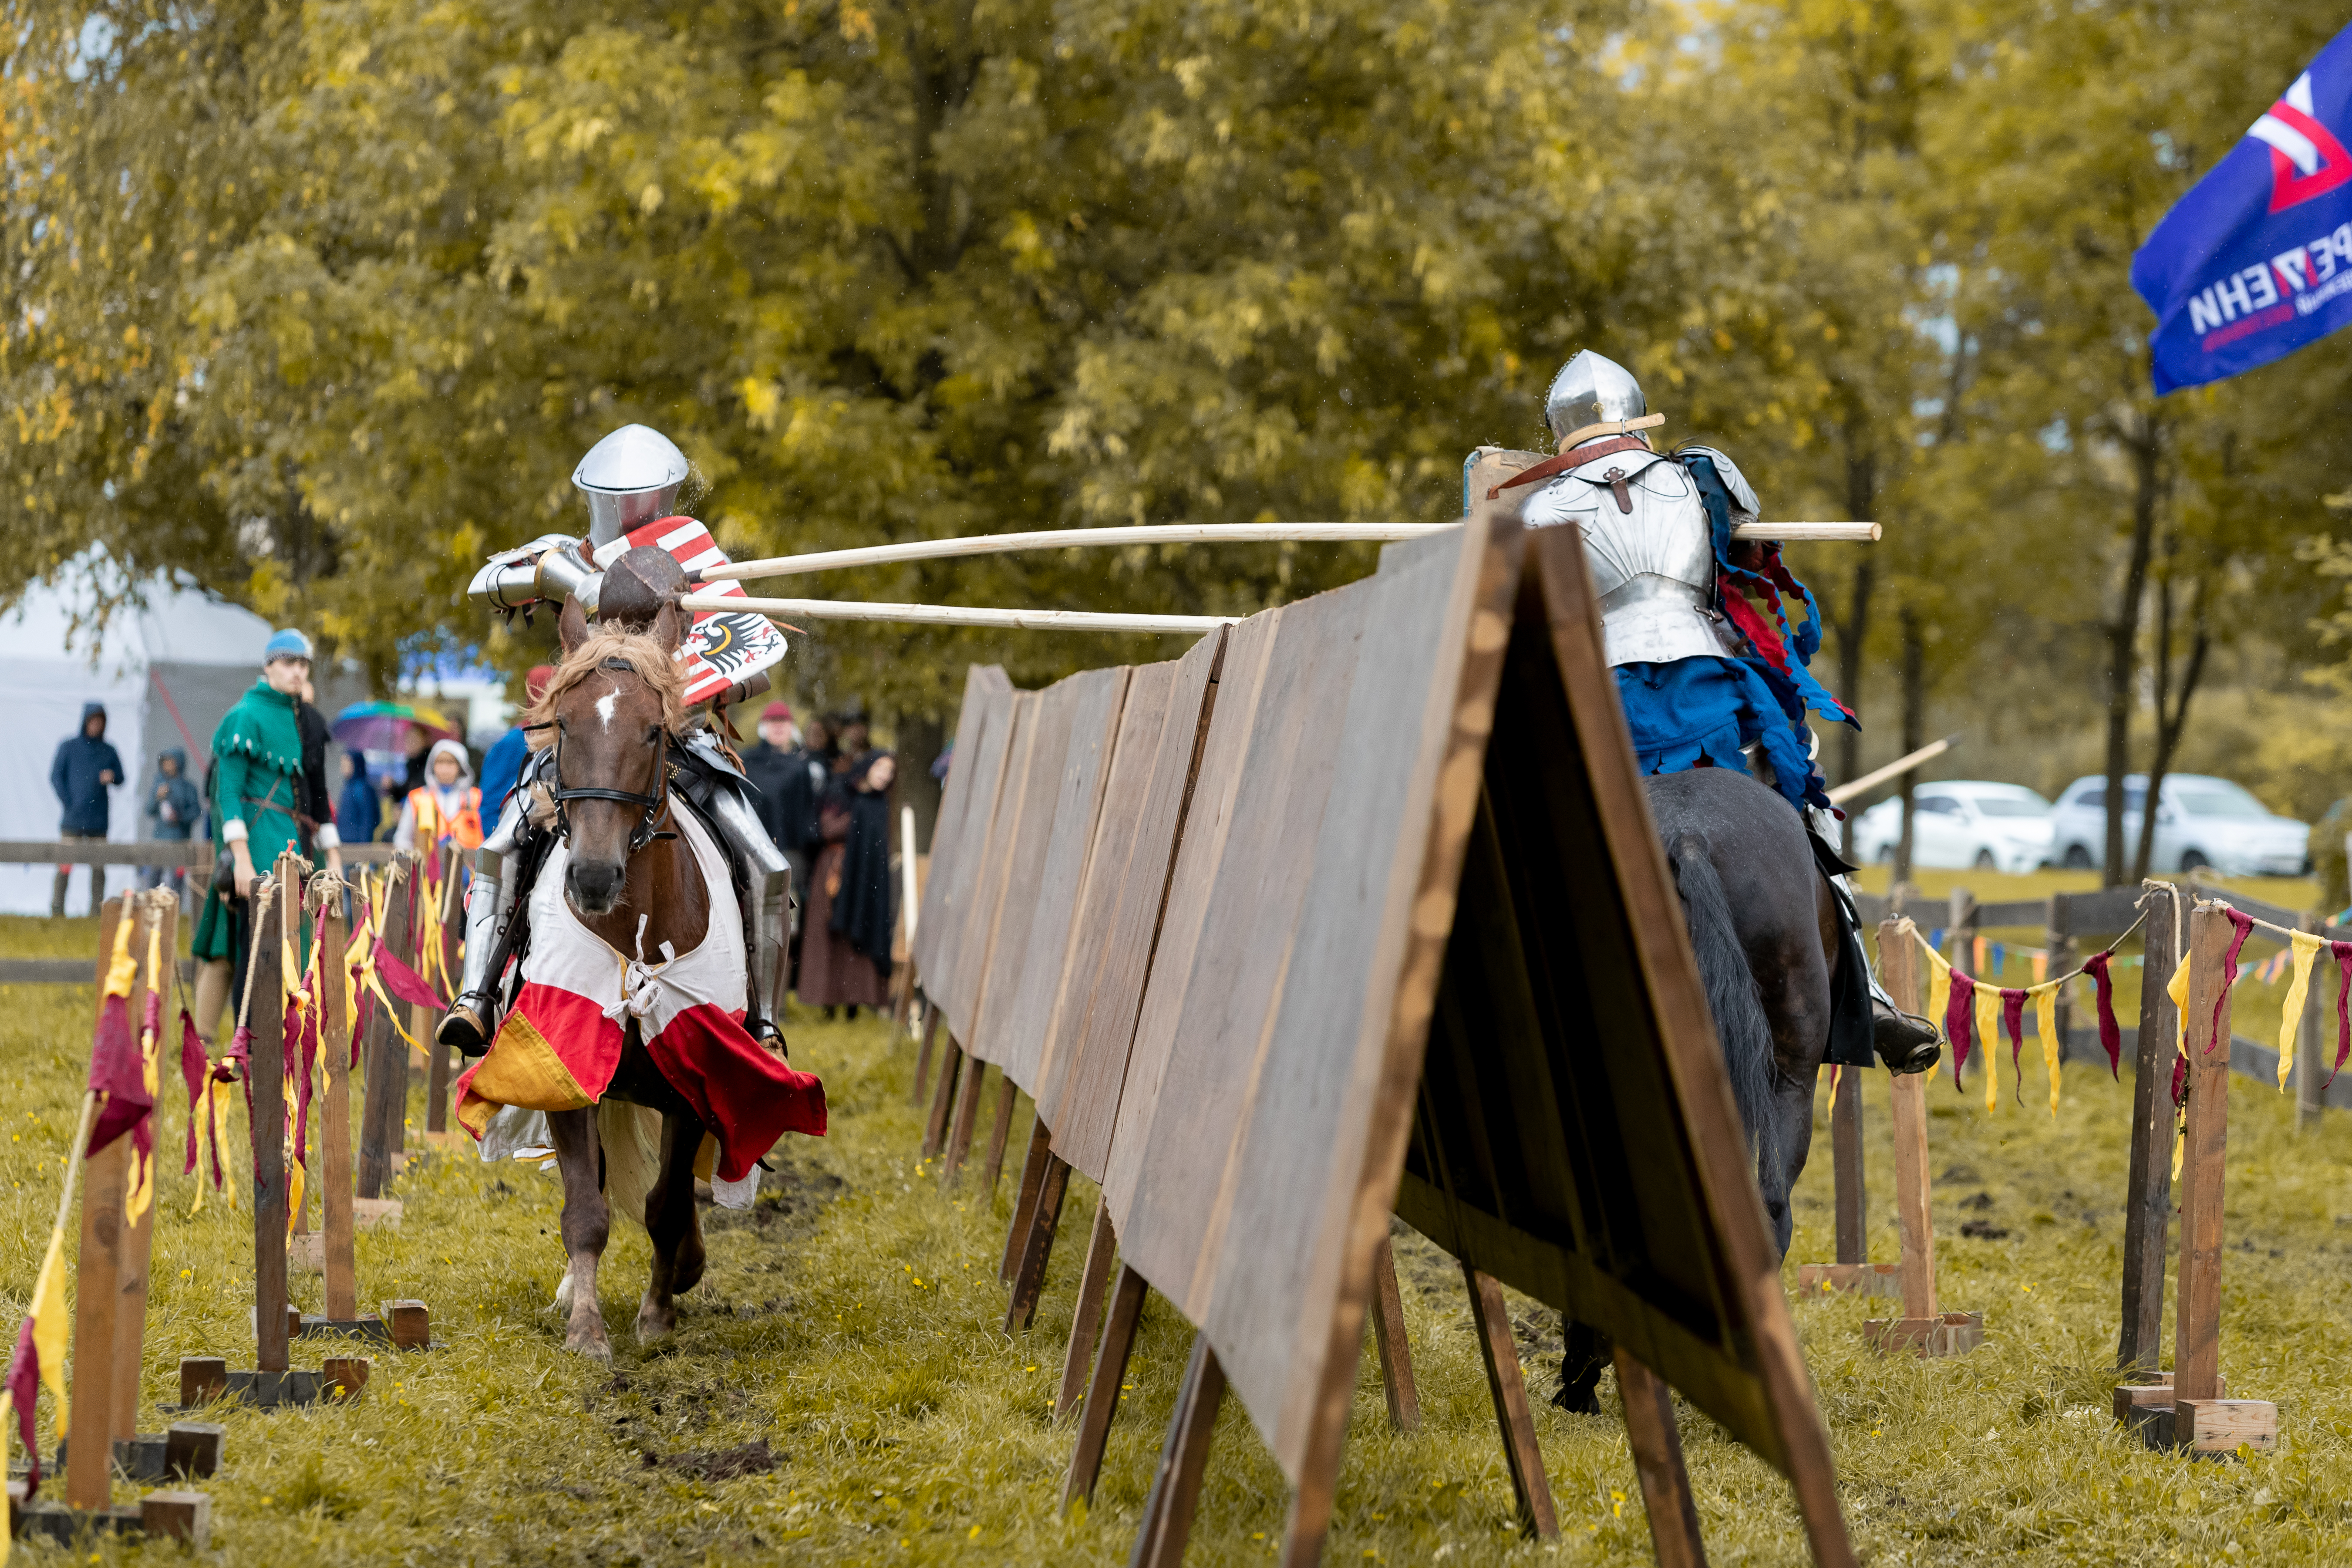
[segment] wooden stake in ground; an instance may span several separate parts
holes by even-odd
[[[2166,988],[2179,960],[2178,892],[2167,884],[2150,883],[2144,891],[2146,918],[2141,1005],[2136,1051],[2122,1279],[2121,1324],[2117,1368],[2152,1376],[2159,1368],[2175,1121],[2169,1089],[2179,1017]]]
[[[285,988],[291,977],[281,973],[281,940],[291,941],[295,894],[302,877],[302,861],[291,850],[280,856],[269,879],[256,883],[252,901],[257,915],[247,972],[251,1036],[248,1072],[254,1161],[254,1217],[256,1287],[257,1369],[263,1374],[286,1373],[290,1365],[286,1314],[289,1218],[283,1027]]]
[[[325,918],[321,941],[320,1010],[325,1073],[325,1091],[320,1139],[324,1258],[324,1315],[331,1321],[352,1321],[357,1315],[353,1226],[353,1190],[349,1074],[351,1050],[346,1009],[346,927],[341,880],[322,877],[313,889],[313,901],[324,897]]]
[[[156,1205],[152,1198],[126,1226],[118,1276],[114,1349],[115,1374],[110,1425],[116,1436],[129,1437],[139,1432],[140,1384]],[[138,923],[131,935],[131,951],[139,965],[127,1005],[134,1029],[142,1029],[150,992],[167,996],[175,951],[178,899],[171,891],[161,889],[125,897],[125,908],[136,913]],[[141,1038],[142,1048],[152,1065],[148,1082],[152,1093],[163,1079],[164,1047],[160,1021],[156,1039]],[[163,1142],[158,1125],[152,1159],[160,1162]]]
[[[113,1393],[118,1285],[122,1261],[126,1180],[131,1151],[128,1137],[118,1137],[94,1154],[84,1153],[89,1132],[88,1115],[68,1158],[84,1165],[85,1176],[76,1288],[66,1484],[66,1501],[74,1509],[100,1510],[110,1505]],[[102,906],[98,963],[98,1010],[104,1016],[107,978],[122,925],[134,920],[130,895]]]
[[[1925,1358],[1962,1354],[1982,1344],[1982,1314],[1943,1311],[1937,1299],[1924,1074],[1895,1075],[1891,1090],[1901,1258],[1899,1271],[1903,1317],[1865,1322],[1864,1336],[1882,1351],[1908,1350]],[[1880,927],[1881,976],[1896,1005],[1916,1014],[1921,1007],[1920,957],[1910,921],[1888,921]],[[1994,1059],[1988,1050],[1980,1070],[1995,1070]]]

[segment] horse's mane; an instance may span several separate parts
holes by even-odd
[[[551,725],[562,700],[589,677],[599,672],[609,662],[627,667],[661,697],[664,726],[675,736],[686,729],[685,673],[677,662],[650,635],[625,629],[595,630],[557,666],[541,696],[522,714],[525,725]],[[529,730],[528,743],[535,751],[553,744],[555,731],[550,727]]]

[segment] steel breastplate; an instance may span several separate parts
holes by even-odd
[[[1620,453],[1596,459],[1553,480],[1528,503],[1524,515],[1528,527],[1575,525],[1580,532],[1601,610],[1606,657],[1611,666],[1736,654],[1736,643],[1711,609],[1716,572],[1711,529],[1696,489],[1683,467],[1657,454]]]

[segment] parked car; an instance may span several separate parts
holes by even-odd
[[[2049,859],[2052,838],[2050,801],[2029,787],[1990,781],[1938,781],[1916,786],[1913,865],[1930,868],[1970,868],[2015,874],[2032,870]],[[1856,818],[1855,850],[1865,861],[1892,860],[1902,832],[1902,803],[1899,796],[1879,803]]]
[[[2272,814],[2251,792],[2232,781],[2210,775],[2167,774],[2158,798],[2150,871],[2189,871],[2206,867],[2224,875],[2297,876],[2309,872],[2308,824]],[[2070,868],[2101,868],[2105,850],[2106,788],[2104,775],[2079,778],[2063,791],[2053,816],[2059,862]],[[2147,790],[2147,775],[2135,773],[2125,780],[2124,837],[2127,854],[2136,854]]]

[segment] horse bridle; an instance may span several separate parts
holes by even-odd
[[[642,807],[642,815],[629,839],[626,854],[632,856],[658,837],[667,837],[656,830],[668,805],[667,725],[656,725],[655,737],[656,792],[648,794],[602,786],[568,787],[563,784],[562,748],[566,731],[561,719],[524,728],[529,729],[554,728],[557,733],[554,762],[555,787],[552,792],[558,836],[568,845],[570,831],[566,803],[582,799],[604,800]],[[616,658],[604,660],[600,668],[638,674],[628,661]]]

